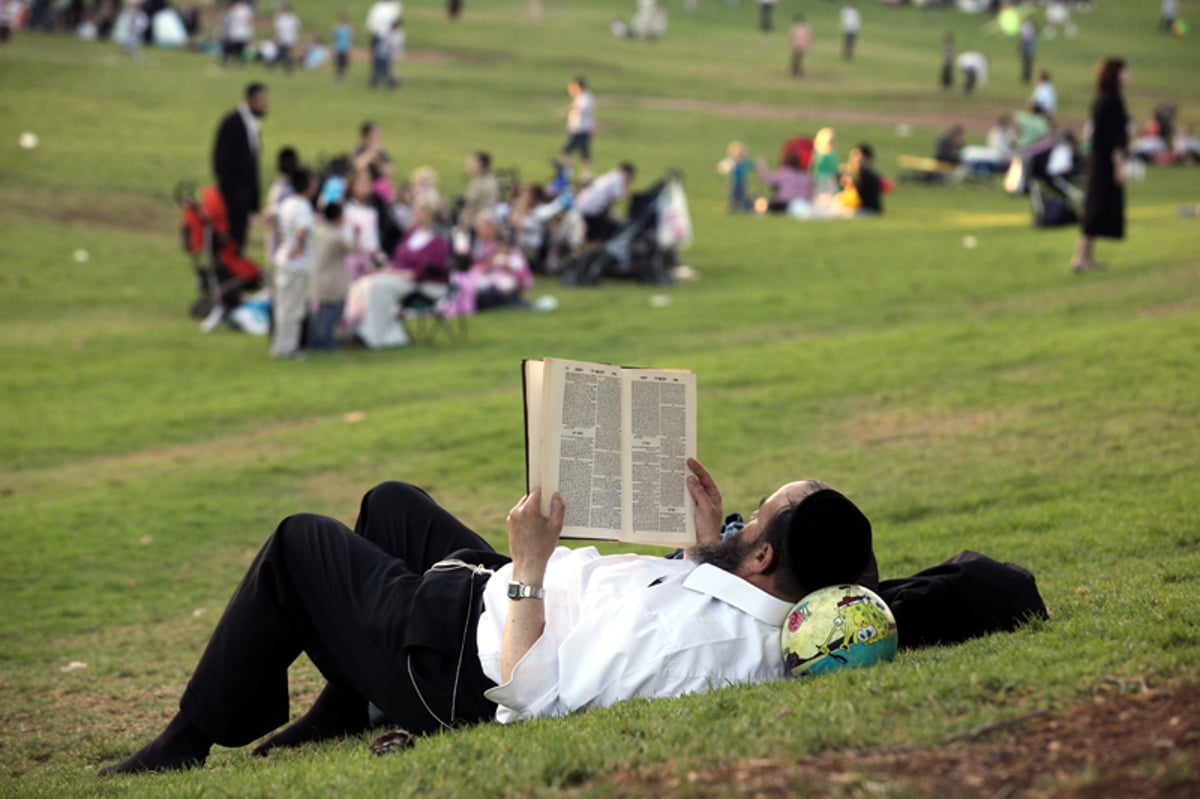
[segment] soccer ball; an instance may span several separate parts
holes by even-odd
[[[884,601],[872,591],[859,585],[838,585],[820,589],[805,596],[789,612],[781,634],[781,645],[786,676],[803,677],[848,668],[864,667],[879,661],[891,660],[898,649],[897,625],[893,614]]]

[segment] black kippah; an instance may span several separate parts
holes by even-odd
[[[794,506],[787,536],[787,562],[803,589],[807,593],[829,585],[853,583],[860,579],[868,565],[872,549],[872,533],[869,519],[847,498],[834,489],[821,489],[807,496]]]

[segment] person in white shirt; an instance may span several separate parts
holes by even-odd
[[[591,140],[595,125],[595,110],[593,94],[587,89],[586,79],[582,76],[577,76],[569,83],[568,88],[572,101],[567,113],[567,138],[560,152],[560,161],[564,167],[570,167],[572,154],[578,152],[580,160],[581,177],[585,179],[590,176],[591,162]]]
[[[328,517],[301,514],[284,519],[259,553],[225,611],[181,699],[179,712],[156,739],[125,760],[100,771],[105,774],[181,769],[203,764],[213,745],[244,746],[288,721],[287,666],[304,650],[329,681],[308,713],[255,748],[255,754],[364,731],[369,725],[368,703],[414,735],[495,719],[503,723],[579,712],[636,697],[672,697],[783,677],[779,632],[794,602],[817,588],[846,582],[877,586],[870,522],[847,497],[818,481],[788,482],[766,498],[740,531],[722,540],[723,501],[716,482],[702,465],[690,458],[688,489],[695,502],[696,543],[679,558],[633,555],[600,556],[592,546],[574,550],[557,546],[566,508],[555,494],[548,517],[540,514],[540,490],[534,488],[506,517],[511,560],[499,554],[416,486],[396,482],[379,485],[364,497],[355,531]]]
[[[983,53],[976,51],[967,51],[959,54],[956,60],[956,67],[963,72],[963,86],[965,94],[972,94],[976,87],[986,87],[988,79],[988,59]]]
[[[237,59],[240,65],[245,65],[245,53],[254,35],[254,10],[246,0],[237,0],[227,10],[222,22],[226,38],[222,49],[221,60],[222,64],[226,63],[230,57]]]
[[[278,214],[279,220],[280,243],[273,260],[275,270],[272,302],[274,323],[270,352],[273,358],[296,358],[302,354],[301,345],[303,327],[309,293],[314,215],[311,201],[317,187],[310,172],[300,169],[292,177],[293,193],[281,203]]]
[[[295,48],[299,41],[300,21],[288,4],[283,3],[274,17],[275,39],[278,50],[277,60],[289,74],[294,66]]]
[[[636,173],[635,167],[630,162],[624,162],[618,167],[600,176],[580,190],[574,199],[573,209],[581,215],[587,227],[586,241],[601,241],[616,231],[619,223],[612,216],[613,206],[625,197]]]
[[[842,53],[843,59],[848,61],[853,59],[856,41],[861,27],[861,15],[853,2],[849,2],[842,9],[839,16],[840,26],[843,37],[843,46]]]
[[[1053,117],[1057,109],[1057,94],[1048,72],[1043,69],[1040,73],[1031,97],[1032,101],[1043,110],[1046,115]]]

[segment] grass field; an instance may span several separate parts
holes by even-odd
[[[678,777],[743,760],[938,743],[959,732],[1038,710],[1063,710],[1138,679],[1157,689],[1200,682],[1200,630],[1194,618],[1200,565],[1196,478],[1200,470],[1200,227],[1176,208],[1200,202],[1198,169],[1156,169],[1130,188],[1128,240],[1098,248],[1109,271],[1073,276],[1067,269],[1076,231],[1032,229],[1027,204],[994,186],[898,187],[880,220],[820,223],[725,215],[717,161],[732,138],[771,159],[785,139],[832,123],[843,146],[871,140],[886,174],[902,153],[927,154],[942,126],[960,119],[977,138],[992,118],[1025,102],[1013,42],[985,33],[978,17],[865,4],[858,60],[837,59],[836,3],[783,1],[775,34],[757,32],[754,3],[707,0],[690,16],[672,1],[669,35],[657,43],[615,41],[606,24],[634,4],[609,0],[550,3],[543,26],[530,27],[521,1],[473,2],[453,25],[428,1],[407,3],[409,51],[399,92],[368,93],[363,62],[340,87],[326,74],[269,75],[273,106],[263,128],[267,151],[292,143],[308,158],[349,149],[362,119],[379,120],[402,172],[431,163],[450,193],[461,189],[463,156],[479,147],[537,179],[560,144],[566,79],[585,72],[598,94],[597,167],[633,159],[645,180],[682,168],[697,232],[686,258],[702,279],[665,290],[613,283],[573,290],[545,277],[534,291],[560,300],[554,314],[493,314],[472,318],[468,343],[272,363],[262,339],[225,332],[202,335],[184,313],[193,291],[170,195],[176,179],[206,180],[212,130],[260,68],[223,71],[201,54],[149,51],[146,64],[131,64],[114,46],[19,34],[0,53],[0,796],[341,796],[617,794],[616,767]],[[882,575],[903,576],[968,548],[1027,565],[1037,575],[1052,621],[958,646],[912,652],[873,670],[657,702],[636,701],[569,719],[480,728],[429,738],[404,755],[374,759],[359,739],[252,762],[247,751],[218,750],[203,771],[99,781],[94,768],[131,752],[167,720],[234,582],[278,517],[304,509],[352,520],[360,493],[381,478],[418,481],[500,548],[504,515],[523,489],[519,358],[543,355],[688,368],[700,376],[700,456],[719,478],[729,509],[747,508],[783,481],[816,475],[849,493],[873,520]],[[1157,2],[1105,0],[1075,18],[1080,36],[1042,41],[1038,60],[1054,74],[1066,121],[1084,120],[1094,62],[1116,52],[1131,62],[1130,112],[1141,122],[1160,100],[1175,100],[1182,120],[1200,124],[1200,39],[1157,34]],[[943,31],[993,57],[992,84],[969,99],[935,87]],[[785,22],[802,7],[818,37],[803,83],[788,78]],[[367,3],[295,2],[305,23],[325,32],[343,6],[361,21]],[[865,795],[872,784],[794,782],[791,793]],[[314,693],[319,675],[305,661],[295,665],[294,712]],[[1046,790],[1104,780],[1102,772],[1047,776]],[[883,785],[890,796],[930,795],[921,780]],[[1200,781],[1194,749],[1180,779]],[[1181,16],[1200,20],[1200,1],[1184,0]],[[38,149],[18,148],[22,131],[37,132]]]

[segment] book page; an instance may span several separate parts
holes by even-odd
[[[542,455],[544,432],[543,421],[543,360],[527,359],[522,361],[522,368],[525,422],[526,486],[527,494],[542,484]]]
[[[545,414],[543,448],[542,513],[548,515],[552,493],[557,490],[566,505],[563,537],[619,539],[622,531],[621,384],[619,368],[607,365],[547,358],[545,362],[543,385],[543,410]]]
[[[694,503],[687,489],[687,458],[696,456],[696,380],[694,375],[682,370],[625,370],[622,388],[623,414],[628,423],[625,433],[623,473],[626,488],[623,512],[628,521],[623,541],[668,546],[688,546],[695,543]]]

